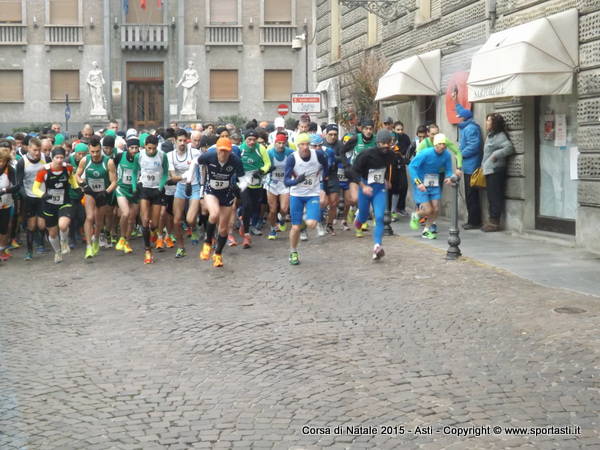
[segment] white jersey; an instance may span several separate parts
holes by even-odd
[[[185,184],[186,173],[194,165],[194,161],[196,161],[201,154],[200,150],[194,148],[188,147],[184,155],[180,155],[177,150],[168,153],[167,156],[169,163],[169,171],[174,171],[177,176],[183,177],[183,179],[178,183]],[[192,184],[198,184],[198,173],[193,174]]]
[[[316,151],[311,149],[310,152],[310,158],[308,161],[304,161],[300,156],[298,151],[295,152],[287,158],[295,158],[294,171],[295,175],[298,176],[304,174],[306,179],[303,182],[291,187],[289,192],[293,196],[302,197],[319,196],[321,188],[320,183],[321,178],[322,166],[318,159]]]
[[[42,154],[41,158],[38,162],[34,163],[30,161],[26,154],[22,159],[24,162],[24,170],[23,185],[25,189],[26,194],[28,197],[37,198],[37,197],[32,190],[34,182],[38,172],[43,168],[46,163],[46,157]],[[45,191],[45,187],[42,187],[42,191]]]
[[[13,194],[0,194],[0,209],[4,209],[13,206]],[[3,189],[9,189],[12,185],[11,181],[8,176],[7,170],[5,168],[0,175],[0,191]]]
[[[163,174],[163,167],[162,167],[164,155],[165,155],[162,151],[158,150],[154,156],[148,156],[145,149],[141,149],[138,155],[140,170],[139,179],[143,187],[148,188],[158,188]]]

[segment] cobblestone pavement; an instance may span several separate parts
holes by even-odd
[[[155,266],[143,266],[140,253],[128,256],[102,253],[91,263],[84,263],[80,249],[60,266],[35,260],[28,264],[17,258],[0,268],[0,448],[60,449],[249,448],[305,449],[320,448],[377,448],[404,449],[599,448],[600,299],[540,286],[470,260],[445,262],[440,251],[403,237],[386,238],[387,258],[378,264],[370,261],[371,240],[354,240],[347,234],[301,243],[301,266],[292,267],[287,264],[287,241],[258,240],[253,250],[225,249],[225,268],[216,270],[196,258],[198,246],[186,260],[175,260],[171,251],[159,255]],[[581,435],[510,436],[506,434],[459,437],[444,434],[444,429],[490,431],[495,425],[530,427],[579,425]],[[378,427],[363,433],[348,434],[346,425]],[[580,314],[558,314],[557,307],[577,307],[587,311]],[[432,425],[431,434],[415,434],[416,427]],[[334,433],[341,424],[343,433]]]

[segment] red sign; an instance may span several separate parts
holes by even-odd
[[[446,111],[448,122],[452,124],[457,124],[461,121],[456,116],[456,109],[455,107],[457,102],[467,109],[472,110],[471,105],[468,101],[468,97],[467,80],[470,72],[455,72],[452,76],[448,83],[448,87],[445,95]],[[456,101],[453,97],[453,92],[456,92]]]
[[[284,116],[288,114],[289,112],[289,107],[285,104],[280,104],[279,106],[278,104],[277,112],[279,115]]]

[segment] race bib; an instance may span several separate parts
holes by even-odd
[[[439,185],[439,175],[437,174],[425,174],[424,178],[423,183],[426,187],[438,187]]]
[[[229,186],[229,180],[219,180],[211,179],[209,183],[210,187],[213,189],[218,190],[227,189]]]
[[[316,184],[318,183],[316,174],[311,176],[307,176],[305,179],[300,185],[305,186],[311,187]]]
[[[165,185],[165,195],[171,196],[175,195],[176,190],[177,186],[175,185]]]
[[[277,170],[273,172],[273,178],[277,179],[278,180],[283,180],[285,173],[284,175],[284,171],[281,171]]]
[[[262,180],[262,178],[258,171],[257,172],[253,172],[250,179],[250,183],[248,183],[252,186],[256,186],[261,184]]]
[[[56,205],[62,205],[64,202],[64,189],[49,189],[46,193],[50,196],[47,200],[48,203]]]
[[[123,183],[128,184],[132,184],[133,172],[133,170],[131,169],[124,169],[123,172],[122,179]]]
[[[87,183],[88,181],[88,185],[92,191],[97,192],[101,192],[105,190],[105,180],[102,178],[98,179],[94,178],[88,178]]]
[[[367,184],[371,184],[375,183],[380,184],[384,183],[385,179],[385,168],[382,168],[378,169],[369,169],[367,180]]]
[[[337,171],[337,176],[339,181],[347,181],[348,179],[345,174],[345,170],[343,167],[339,167]]]
[[[158,186],[159,182],[157,175],[153,173],[149,173],[147,172],[143,174],[142,178],[143,186],[151,188],[156,187]]]

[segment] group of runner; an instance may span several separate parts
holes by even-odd
[[[260,236],[265,215],[269,230],[266,238],[274,240],[291,222],[289,263],[299,265],[298,241],[307,239],[306,229],[318,228],[319,235],[335,234],[334,224],[340,213],[342,230],[354,229],[357,237],[363,237],[369,218],[374,219],[372,260],[383,258],[384,211],[393,203],[392,214],[407,214],[395,206],[400,204],[396,188],[406,176],[406,165],[425,136],[402,141],[395,128],[399,121],[376,132],[373,120],[364,120],[354,133],[340,137],[337,124],[328,124],[321,129],[304,118],[294,131],[286,130],[283,120],[276,120],[274,130],[269,135],[264,128],[248,128],[242,134],[222,125],[209,135],[178,128],[149,133],[131,129],[120,133],[115,122],[98,134],[87,124],[75,141],[66,141],[58,129],[43,137],[19,136],[0,140],[0,260],[6,261],[11,255],[10,250],[19,246],[19,228],[24,228],[26,236],[25,260],[32,260],[35,239],[41,252],[47,239],[54,252],[54,262],[59,263],[75,246],[79,229],[83,227],[86,260],[94,258],[104,246],[129,255],[133,251],[130,241],[137,233],[144,237],[144,263],[153,264],[156,251],[176,247],[175,258],[186,257],[185,239],[199,242],[200,228],[205,234],[199,259],[211,260],[215,267],[223,266],[223,251],[226,245],[236,246],[235,229],[239,232],[244,250],[252,247],[252,235]],[[437,236],[436,222],[442,183],[448,183],[452,172],[452,160],[447,148],[449,142],[443,135],[432,133],[430,145],[421,148],[410,164],[408,172],[414,187],[414,199],[420,205],[409,221],[412,228],[418,228],[419,219],[427,220],[423,236],[431,239]],[[341,199],[345,207],[337,211]]]

